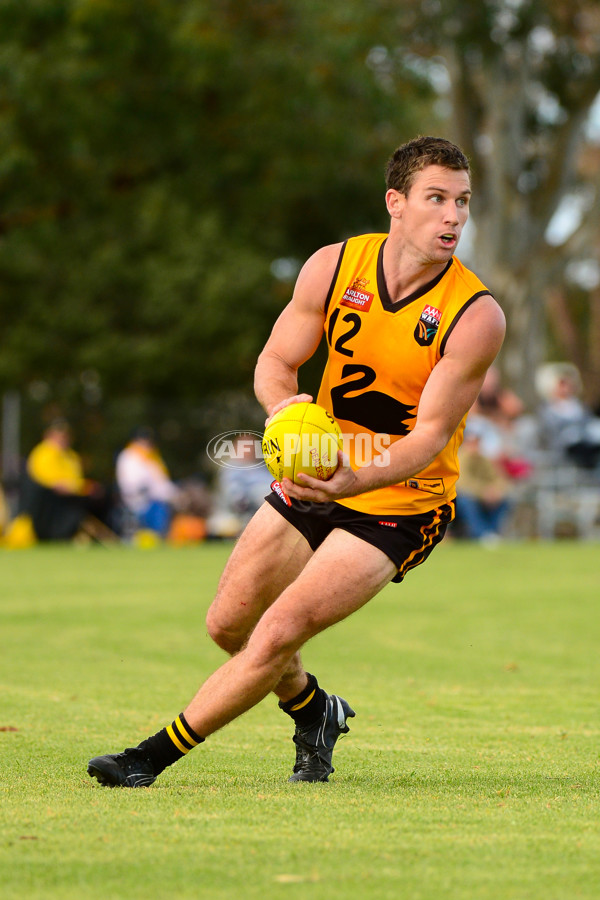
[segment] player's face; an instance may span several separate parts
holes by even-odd
[[[391,190],[387,193],[388,208],[393,219],[397,223],[394,227],[400,230],[404,244],[423,263],[442,263],[448,261],[455,251],[463,228],[469,216],[469,201],[471,194],[470,180],[467,171],[449,169],[439,166],[428,166],[417,174],[407,196]]]

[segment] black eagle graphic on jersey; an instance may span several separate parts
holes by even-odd
[[[348,364],[343,367],[342,374],[343,380],[358,373],[361,377],[336,386],[331,389],[333,413],[336,419],[344,419],[364,427],[376,433],[392,434],[402,436],[410,432],[406,422],[417,417],[410,411],[415,409],[377,390],[365,391],[357,396],[352,397],[347,395],[368,386],[375,380],[375,372],[370,367],[358,365]]]

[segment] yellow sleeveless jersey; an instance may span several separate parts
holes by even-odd
[[[421,393],[433,368],[443,355],[447,339],[466,308],[478,298],[489,293],[481,281],[455,258],[451,259],[442,273],[425,286],[398,302],[392,302],[386,286],[383,270],[383,249],[387,234],[368,234],[349,239],[343,245],[326,304],[325,330],[329,352],[317,400],[336,418],[345,437],[345,448],[354,469],[368,463],[390,444],[408,434],[414,426]],[[457,454],[464,429],[464,418],[449,443],[426,469],[404,482],[338,501],[346,507],[370,514],[417,514],[433,509],[455,498],[459,468]]]

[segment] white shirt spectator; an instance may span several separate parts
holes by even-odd
[[[136,438],[119,453],[116,463],[116,480],[122,500],[126,507],[136,514],[143,513],[151,503],[157,501],[171,504],[177,499],[179,492],[177,487],[171,480],[160,455],[152,441],[145,438]]]

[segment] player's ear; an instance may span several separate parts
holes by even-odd
[[[400,218],[406,201],[405,195],[394,189],[389,189],[386,193],[385,197],[386,205],[389,215],[393,218]]]

